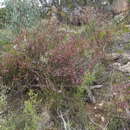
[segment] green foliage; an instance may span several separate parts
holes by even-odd
[[[126,76],[125,78],[122,72],[116,72],[116,71],[112,73],[111,78],[112,81],[110,81],[114,84],[122,82],[126,80],[127,82]]]
[[[122,125],[123,121],[121,119],[117,118],[113,118],[109,124],[108,126],[108,130],[117,130],[122,128]]]
[[[54,122],[54,126],[60,129],[84,129],[96,130],[95,126],[88,121],[87,116],[86,105],[84,102],[84,98],[86,95],[87,87],[93,85],[97,77],[103,74],[99,72],[104,70],[103,66],[97,65],[102,57],[103,53],[99,55],[97,54],[103,50],[104,50],[104,44],[101,43],[107,43],[107,37],[109,40],[109,35],[105,32],[100,32],[94,33],[94,28],[88,27],[88,35],[92,36],[97,38],[93,39],[89,37],[86,41],[86,37],[80,35],[68,33],[59,30],[58,26],[47,26],[45,25],[32,32],[24,32],[19,35],[15,41],[18,48],[12,50],[1,57],[0,69],[0,77],[6,88],[18,93],[21,92],[22,96],[29,97],[24,103],[24,107],[20,113],[12,113],[6,117],[5,121],[2,126],[4,130],[13,130],[17,129],[22,130],[36,130],[38,127],[38,121],[41,119],[37,113],[37,103],[42,101],[36,100],[39,95],[42,99],[44,106],[48,108],[51,114],[51,118]],[[99,41],[94,40],[99,37]],[[7,93],[9,97],[10,94]],[[29,90],[29,94],[27,93]]]
[[[85,25],[85,29],[83,33],[85,33],[83,34],[87,36],[85,37],[93,37],[93,33],[95,32],[95,26],[96,28],[95,22],[93,22],[90,24]]]
[[[38,95],[34,94],[31,90],[29,94],[30,96],[29,100],[25,101],[24,106],[24,110],[23,108],[22,112],[15,113],[11,112],[10,115],[9,113],[3,122],[0,126],[0,129],[3,130],[13,130],[17,129],[22,130],[38,130],[36,129],[40,126],[38,126],[38,122],[40,121],[40,116],[37,114],[35,106],[38,102],[37,101],[37,96]]]
[[[0,40],[0,54],[4,52],[9,52],[11,48],[12,43],[8,42],[10,41],[4,40]]]
[[[128,50],[129,52],[130,48],[130,42],[128,43],[125,45],[124,44],[124,49]]]
[[[96,64],[94,68],[94,72],[96,79],[100,79],[104,74],[106,70],[105,66],[101,63],[97,64]]]
[[[91,122],[88,122],[88,130],[95,130],[100,129],[96,126],[94,126],[96,125]]]
[[[1,8],[0,11],[0,29],[5,27],[8,22],[7,17],[7,9],[5,8]]]
[[[65,91],[63,92],[64,94],[60,93],[62,94],[57,95],[57,97],[52,97],[53,99],[53,104],[52,104],[50,109],[52,114],[52,118],[54,119],[55,124],[58,128],[59,129],[64,129],[66,130],[80,128],[78,129],[82,128],[86,129],[87,127],[87,113],[85,111],[85,105],[82,98],[78,95],[81,95],[77,93],[79,93],[79,88],[76,92],[75,88],[73,91],[68,91],[70,92]]]
[[[5,110],[7,105],[6,98],[7,97],[3,94],[1,94],[0,99],[0,110],[1,112]]]
[[[16,33],[22,30],[23,29],[25,29],[34,25],[39,19],[40,15],[38,7],[38,3],[36,1],[20,0],[16,0],[14,1],[10,0],[6,0],[5,5],[6,3],[7,12],[7,16],[10,20],[9,27],[14,31],[12,32],[16,32]]]
[[[92,85],[96,78],[94,73],[91,73],[89,72],[85,74],[84,79],[84,84],[89,86]]]

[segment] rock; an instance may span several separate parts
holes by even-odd
[[[126,53],[120,53],[122,54],[118,53],[112,53],[110,54],[106,54],[106,59],[109,60],[115,60],[122,59],[130,61],[130,54]]]
[[[112,10],[114,14],[117,14],[128,11],[128,0],[113,0],[112,6]]]
[[[120,67],[120,69],[123,73],[124,72],[130,73],[130,62],[127,63],[127,64]]]
[[[122,13],[121,14],[114,16],[114,21],[117,23],[119,23],[124,20],[126,16]]]
[[[119,63],[115,63],[113,64],[114,68],[121,71],[121,72],[130,73],[130,63],[129,61],[126,65],[122,65]]]
[[[117,53],[113,53],[109,54],[106,54],[106,59],[109,60],[115,60],[119,59],[121,55]]]

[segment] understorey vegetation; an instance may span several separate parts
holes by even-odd
[[[95,127],[91,121],[91,117],[84,111],[86,111],[85,107],[87,102],[90,103],[96,103],[92,93],[91,86],[97,85],[101,82],[105,83],[110,77],[110,73],[108,72],[107,79],[104,81],[100,81],[103,73],[106,71],[109,62],[106,56],[107,49],[111,47],[113,42],[112,37],[114,33],[114,29],[100,29],[95,30],[94,28],[88,32],[84,31],[82,34],[63,31],[61,30],[59,25],[52,26],[51,24],[41,25],[36,29],[32,31],[28,31],[24,30],[19,34],[13,42],[12,46],[8,52],[1,56],[0,71],[1,89],[6,94],[6,98],[7,106],[13,111],[18,111],[18,121],[21,117],[23,125],[19,124],[19,122],[15,122],[11,123],[12,120],[17,120],[15,116],[11,116],[10,123],[11,127],[14,129],[18,128],[35,129],[40,126],[39,123],[42,119],[38,113],[44,111],[41,109],[47,109],[46,111],[52,115],[46,115],[52,123],[50,128],[54,126],[59,129],[66,129],[63,127],[68,127],[76,129],[85,129]],[[29,109],[31,115],[25,119],[28,113],[24,113],[25,109]],[[32,95],[37,95],[34,100],[35,104],[30,98],[30,91]],[[41,127],[46,127],[49,125],[45,124]],[[22,112],[25,116],[25,117],[20,114]],[[88,27],[86,25],[86,30]],[[27,118],[32,118],[31,120]],[[33,121],[35,123],[32,125]],[[27,123],[31,123],[30,125]]]
[[[42,89],[40,88],[60,89],[61,86],[70,88],[68,87],[76,86],[81,84],[85,73],[92,73],[94,67],[97,63],[101,62],[105,55],[105,50],[111,43],[111,31],[104,30],[100,30],[96,33],[94,32],[92,37],[90,38],[77,34],[66,34],[66,32],[58,30],[58,26],[54,27],[49,24],[46,30],[38,28],[35,32],[28,32],[24,31],[18,36],[14,42],[14,46],[17,47],[13,49],[5,55],[1,57],[1,62],[0,66],[1,68],[0,75],[2,79],[4,85],[11,86],[13,81],[13,88],[15,83],[17,88],[17,82],[24,86],[27,85],[27,89],[36,88]],[[19,88],[19,84],[18,86],[19,90],[23,88]]]
[[[129,21],[129,17],[127,16],[119,18],[113,17],[110,12],[103,12],[102,8],[95,6],[93,2],[89,5],[77,8],[78,16],[74,9],[69,15],[61,10],[57,3],[54,3],[48,6],[53,7],[46,18],[40,16],[47,3],[43,4],[39,9],[37,2],[32,0],[30,5],[29,1],[16,1],[18,4],[7,0],[7,7],[6,14],[2,12],[1,16],[9,16],[9,20],[5,19],[7,23],[2,26],[0,32],[1,35],[0,40],[0,129],[3,130],[129,130],[130,126],[130,73],[129,36],[130,29],[128,25]],[[80,3],[79,1],[70,2],[68,1],[65,3],[61,1],[62,5],[64,3],[63,7],[67,4],[71,9],[75,8],[76,4]],[[85,3],[87,4],[90,2],[85,0],[81,2],[81,5]],[[58,14],[62,16],[62,20],[59,19]],[[112,4],[113,0],[109,0],[110,4]],[[66,18],[71,21],[66,22]],[[33,5],[36,8],[32,8]]]

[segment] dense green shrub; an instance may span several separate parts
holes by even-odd
[[[5,8],[1,8],[0,11],[0,29],[4,27],[5,27],[8,22],[7,17],[7,9]]]
[[[30,0],[32,1],[24,0],[16,0],[14,1],[10,0],[6,0],[5,3],[7,11],[7,16],[10,20],[10,22],[8,26],[12,29],[12,31],[16,32],[16,33],[20,31],[22,30],[20,29],[25,29],[29,27],[31,27],[39,20],[40,14],[38,4],[38,2],[33,0],[34,1]]]

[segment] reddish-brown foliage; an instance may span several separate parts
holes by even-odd
[[[0,75],[2,78],[5,85],[11,85],[17,83],[24,85],[29,88],[35,87],[44,88],[44,87],[55,88],[60,87],[62,84],[64,87],[73,86],[77,86],[82,82],[85,71],[92,71],[95,64],[101,60],[104,56],[104,50],[110,41],[110,35],[107,31],[103,32],[103,36],[100,36],[98,31],[93,33],[93,38],[87,39],[79,34],[74,34],[70,33],[70,35],[64,31],[59,31],[59,27],[49,26],[44,26],[39,28],[32,32],[25,31],[19,35],[14,42],[17,46],[16,50],[13,51],[16,53],[9,53],[8,55],[4,56],[2,61],[0,65],[1,66]],[[87,51],[91,51],[91,55],[89,57],[85,54]]]

